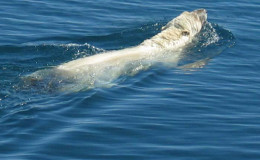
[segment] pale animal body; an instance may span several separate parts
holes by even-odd
[[[124,63],[131,61],[134,61],[153,57],[156,58],[163,52],[167,50],[173,50],[180,49],[190,42],[195,35],[200,31],[207,18],[207,14],[205,9],[200,9],[190,12],[183,12],[182,14],[171,21],[164,27],[162,32],[147,40],[135,47],[125,49],[116,51],[105,52],[105,53],[83,58],[66,63],[59,66],[56,68],[58,69],[76,72],[81,70],[90,65],[104,65],[108,64],[112,65],[116,65]]]
[[[140,71],[148,68],[155,63],[160,62],[177,63],[179,55],[184,47],[191,42],[195,35],[199,33],[207,19],[207,14],[205,9],[200,9],[190,12],[186,11],[174,19],[170,21],[167,25],[163,27],[161,32],[151,38],[146,40],[137,46],[115,51],[110,51],[75,60],[65,63],[53,68],[51,72],[47,70],[38,71],[30,75],[32,79],[31,81],[38,81],[43,79],[47,76],[50,79],[48,83],[52,84],[55,81],[73,81],[81,85],[87,85],[87,88],[92,88],[98,85],[106,84],[111,82],[120,76],[126,74],[134,74]],[[70,87],[75,88],[72,90],[79,90],[83,86],[71,85]],[[51,79],[53,76],[56,80]]]

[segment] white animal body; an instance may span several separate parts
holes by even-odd
[[[53,71],[55,71],[55,76],[61,76],[63,80],[68,79],[79,82],[83,85],[87,85],[91,88],[96,86],[100,82],[104,83],[108,83],[114,80],[120,76],[124,74],[134,74],[141,70],[143,70],[147,68],[153,64],[159,62],[169,62],[173,64],[177,63],[179,55],[184,47],[189,43],[190,43],[196,34],[199,33],[203,25],[207,19],[207,14],[205,9],[199,9],[191,12],[184,12],[174,19],[170,21],[167,25],[163,27],[161,32],[151,38],[146,40],[137,46],[124,49],[120,50],[110,51],[79,59],[68,62],[60,65],[54,68]],[[38,80],[47,75],[44,71],[37,71],[30,76]]]
[[[121,65],[127,62],[150,58],[153,56],[154,58],[158,58],[158,56],[161,56],[160,54],[168,50],[175,50],[183,48],[186,44],[190,42],[195,35],[200,31],[207,18],[207,14],[205,9],[201,9],[190,12],[183,12],[182,14],[171,21],[164,27],[162,32],[147,40],[135,47],[125,49],[116,51],[111,51],[80,59],[69,62],[61,65],[56,68],[63,70],[76,72],[81,70],[90,65]],[[157,55],[154,54],[159,54],[157,57]]]

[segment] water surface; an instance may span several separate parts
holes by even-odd
[[[143,159],[229,159],[259,159],[260,141],[260,108],[259,41],[260,37],[259,26],[260,2],[255,0],[249,1],[236,0],[231,2],[223,1],[171,1],[167,0],[159,1],[139,1],[135,0],[117,1],[108,0],[88,1],[78,0],[57,2],[48,0],[43,2],[34,0],[0,1],[0,121],[0,159],[22,159],[108,159],[115,160],[134,159],[138,160]],[[184,65],[208,57],[209,61],[201,68],[186,69],[156,65],[133,76],[124,76],[119,78],[112,87],[103,88],[99,87],[78,92],[57,92],[35,87],[20,87],[21,77],[42,69],[47,69],[65,62],[99,53],[105,50],[115,50],[137,45],[146,39],[158,33],[163,25],[184,11],[190,11],[199,8],[204,8],[208,10],[208,20],[212,25],[211,32],[203,32],[198,37],[200,41],[199,45],[191,47],[180,63]],[[217,42],[212,33],[214,28],[217,38]]]

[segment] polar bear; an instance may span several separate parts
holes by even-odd
[[[191,42],[195,35],[199,33],[207,19],[207,13],[205,9],[199,9],[189,12],[185,11],[177,17],[172,20],[166,25],[162,27],[162,31],[149,39],[143,41],[140,45],[120,50],[106,52],[75,60],[62,64],[50,70],[42,70],[35,72],[29,76],[32,83],[43,80],[47,78],[48,83],[51,87],[55,83],[66,81],[73,81],[75,83],[65,88],[74,88],[71,90],[79,90],[85,87],[81,86],[88,86],[85,88],[92,88],[101,84],[106,84],[111,82],[122,75],[131,74],[135,74],[141,70],[148,68],[155,63],[169,61],[172,63],[178,61],[178,54],[187,44]]]

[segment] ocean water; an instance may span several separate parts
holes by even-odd
[[[0,2],[0,154],[0,160],[27,160],[43,159],[135,160],[160,159],[167,160],[178,159],[189,160],[196,159],[220,160],[256,160],[260,159],[260,57],[259,53],[260,25],[260,2],[256,0],[246,1],[242,0],[226,1],[222,0],[214,1],[188,1],[152,0],[148,1],[126,0],[122,1],[104,0],[91,1],[87,0],[40,1],[36,0],[14,0]],[[205,8],[208,12],[208,22],[196,38],[196,42],[188,48],[176,68],[157,64],[132,76],[124,75],[113,81],[113,85],[106,87],[95,87],[90,89],[82,83],[73,85],[80,86],[80,90],[76,92],[58,91],[56,87],[48,82],[40,84],[27,84],[22,78],[37,71],[50,68],[72,60],[97,54],[104,51],[116,50],[138,45],[143,41],[160,32],[162,26],[184,11],[190,11],[200,8]],[[180,66],[193,66],[188,68]]]

